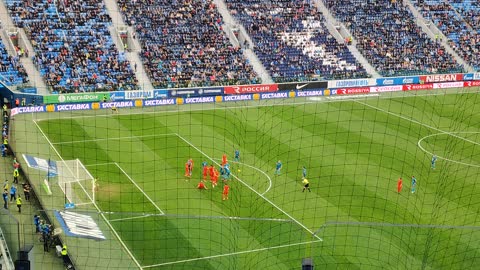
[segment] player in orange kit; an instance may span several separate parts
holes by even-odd
[[[204,189],[206,189],[204,190],[208,189],[204,183],[203,181],[200,181],[197,186],[197,189],[201,189],[199,190]]]
[[[190,166],[188,162],[186,163],[185,164],[185,175],[183,176],[187,177],[190,177]]]
[[[208,169],[209,174],[211,182],[213,180],[214,176],[214,172],[215,170],[213,164],[209,166]]]
[[[189,177],[191,177],[193,171],[194,163],[192,158],[190,158],[190,160],[189,158],[187,162],[189,165]]]
[[[398,193],[400,193],[402,189],[403,185],[403,181],[401,177],[398,179],[397,185],[397,189]]]
[[[228,184],[225,184],[223,190],[222,196],[222,200],[228,200],[228,195],[230,187],[229,188]]]
[[[212,184],[212,188],[216,187],[218,183],[219,172],[214,168],[213,169],[213,177],[211,178]]]
[[[222,167],[226,164],[228,163],[226,154],[223,154],[222,157]]]
[[[206,164],[204,164],[203,169],[203,180],[205,181],[207,177],[207,175],[209,171],[209,166]]]

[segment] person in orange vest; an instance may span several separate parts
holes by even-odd
[[[16,98],[15,101],[15,107],[19,107],[20,103],[20,102],[19,98]]]

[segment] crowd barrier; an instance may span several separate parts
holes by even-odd
[[[72,111],[77,110],[93,110],[113,108],[145,107],[205,103],[214,103],[272,99],[282,99],[300,97],[341,95],[352,95],[387,92],[427,90],[451,88],[472,87],[480,87],[480,73],[466,73],[464,74],[442,74],[415,76],[396,77],[325,81],[302,82],[294,83],[249,85],[218,87],[178,89],[169,90],[165,89],[160,89],[141,91],[128,91],[89,93],[50,95],[43,97],[46,105],[12,108],[11,115],[23,113]]]

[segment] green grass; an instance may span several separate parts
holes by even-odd
[[[40,121],[39,125],[65,160],[79,158],[99,180],[96,205],[107,213],[112,225],[142,266],[161,265],[151,269],[299,269],[302,257],[312,257],[319,269],[472,269],[480,263],[480,216],[480,188],[478,181],[480,162],[480,104],[476,94],[450,94],[441,96],[412,97],[275,106],[218,108],[164,113],[122,114],[109,117],[59,118]],[[216,162],[226,152],[232,161],[235,148],[241,150],[241,164],[233,163],[230,200],[221,200],[222,183],[215,189],[200,191],[194,188],[201,178],[201,161]],[[312,193],[301,193],[301,167],[306,165]],[[185,162],[189,157],[195,161],[194,176],[189,180],[183,176]],[[284,165],[281,176],[273,176],[275,162],[281,159]],[[418,181],[417,193],[410,194],[410,178],[414,174]],[[431,152],[440,156],[436,170],[430,169]],[[400,195],[396,191],[396,179],[404,177],[404,190]],[[310,233],[315,231],[324,241],[320,242]]]

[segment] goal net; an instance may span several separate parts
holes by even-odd
[[[60,187],[64,193],[66,198],[66,203],[72,203],[77,206],[89,204],[94,203],[95,199],[94,190],[95,180],[79,159],[74,160],[70,160],[62,161],[57,162],[58,178],[58,183]]]

